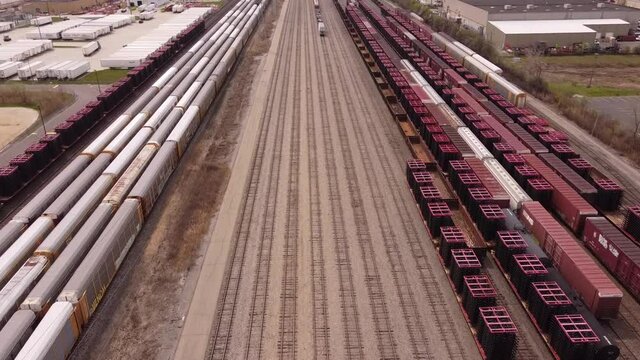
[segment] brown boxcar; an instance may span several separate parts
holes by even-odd
[[[519,153],[522,154],[527,153],[531,153],[530,149],[516,136],[508,129],[497,119],[490,115],[481,116],[482,119],[494,129],[500,136],[503,142],[507,143],[514,149],[515,153]]]
[[[520,212],[520,219],[528,230],[532,232],[567,282],[574,288],[588,308],[599,318],[612,318],[617,316],[623,295],[621,291],[585,251],[574,237],[560,224],[554,218],[539,202],[524,202]]]
[[[526,154],[522,156],[526,161],[528,165],[535,169],[546,180],[554,187],[551,202],[552,207],[555,211],[570,228],[577,234],[581,233],[585,218],[592,216],[598,216],[598,211],[592,206],[558,175],[553,170],[543,163],[541,159],[535,155]]]
[[[607,219],[602,217],[592,217],[586,219],[583,235],[583,239],[586,245],[596,256],[632,294],[636,298],[640,297],[640,247],[630,239],[621,231]]]
[[[529,133],[519,124],[515,123],[509,123],[504,125],[511,130],[533,153],[545,153],[549,152],[546,146],[541,143],[537,140]]]
[[[548,153],[546,154],[539,154],[540,158],[559,175],[581,195],[592,204],[595,201],[598,193],[597,189],[584,178],[577,173],[568,165],[556,156],[555,154]]]

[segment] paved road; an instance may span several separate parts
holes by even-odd
[[[409,152],[330,0],[320,0],[323,17],[328,27],[327,37],[319,38],[311,1],[289,0],[285,1],[275,35],[255,89],[259,89],[247,112],[247,126],[211,239],[177,350],[177,359],[228,358],[324,357],[337,358],[405,358],[472,359],[480,358],[471,336],[412,199],[405,184],[403,166]]]
[[[636,116],[639,122],[640,120],[640,96],[619,96],[615,97],[597,97],[587,98],[589,105],[598,112],[614,119],[618,121],[622,127],[631,131],[635,130]]]
[[[67,107],[49,116],[45,121],[46,131],[53,131],[55,127],[82,108],[86,103],[95,99],[99,92],[97,85],[29,85],[29,87],[45,88],[48,90],[58,90],[74,94],[75,98],[74,102]],[[32,128],[30,132],[22,135],[15,141],[0,150],[0,166],[6,165],[15,156],[22,153],[28,147],[45,134],[39,120]]]

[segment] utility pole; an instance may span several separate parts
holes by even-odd
[[[596,69],[596,66],[598,62],[598,53],[595,53],[594,64],[594,65],[590,74],[589,82],[587,86],[587,88],[590,88],[592,84],[592,80]]]
[[[46,135],[46,128],[43,116],[42,115],[40,104],[36,104],[37,108],[43,129],[43,135]]]
[[[97,71],[94,68],[94,75],[95,75],[98,88],[99,95],[100,93],[101,95],[101,91],[99,79]]]

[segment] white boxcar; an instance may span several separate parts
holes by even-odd
[[[80,333],[80,327],[75,314],[73,305],[68,302],[56,302],[51,307],[27,341],[15,359],[23,360],[44,359],[64,359],[69,355],[74,344]]]
[[[523,202],[532,200],[528,195],[496,159],[489,158],[484,160],[485,165],[501,185],[506,191],[510,198],[510,207],[512,210],[516,210],[520,208]]]
[[[27,260],[3,288],[0,292],[0,328],[4,325],[18,308],[20,304],[41,274],[49,264],[48,258],[41,256],[33,256]]]
[[[22,346],[25,343],[32,332],[36,318],[35,314],[31,311],[25,310],[18,310],[10,319],[0,332],[0,359],[12,359],[16,357]]]
[[[458,132],[464,141],[466,142],[476,155],[477,158],[480,159],[493,158],[493,155],[471,131],[468,127],[459,127]]]

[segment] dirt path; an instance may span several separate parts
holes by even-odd
[[[17,107],[4,107],[0,109],[0,152],[8,144],[34,124],[39,119],[39,115],[37,111],[29,108]]]
[[[229,84],[219,100],[212,107],[207,122],[203,124],[166,187],[148,221],[131,250],[96,314],[96,319],[82,338],[73,354],[73,359],[170,359],[175,351],[185,315],[200,268],[210,224],[215,218],[230,175],[229,169],[235,157],[244,124],[243,109],[247,109],[252,81],[269,43],[280,0],[274,0],[249,43],[235,71],[228,80]]]
[[[327,38],[318,37],[312,1],[286,0],[262,76],[257,82],[261,87],[247,112],[249,124],[225,194],[175,358],[313,358],[403,358],[466,359],[480,358],[447,281],[404,180],[403,162],[410,155],[330,0],[321,0],[322,16],[328,27]]]

